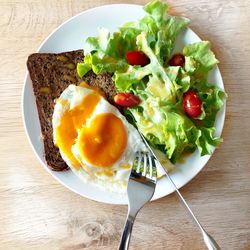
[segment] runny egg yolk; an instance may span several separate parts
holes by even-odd
[[[73,145],[74,145],[78,135],[78,130],[82,128],[86,124],[86,120],[91,117],[91,116],[94,111],[96,106],[100,100],[100,95],[94,92],[89,94],[83,99],[82,103],[71,110],[66,111],[61,118],[60,125],[56,129],[56,139],[55,143],[60,149],[63,153],[72,163],[76,169],[80,169],[80,164],[77,160],[72,153],[71,149]]]
[[[124,151],[127,145],[127,133],[124,125],[122,121],[118,117],[111,113],[97,114],[91,122],[90,126],[82,129],[80,133],[79,137],[77,141],[77,146],[81,153],[87,161],[96,166],[103,167],[110,167],[120,158]]]

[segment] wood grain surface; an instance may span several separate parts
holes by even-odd
[[[43,0],[0,0],[0,57],[2,61],[0,65],[0,153],[1,164],[0,173],[0,249],[51,249],[70,250],[91,249],[117,249],[127,209],[126,206],[107,205],[91,201],[71,192],[56,181],[43,169],[32,151],[24,132],[21,113],[21,97],[24,77],[26,72],[26,60],[29,54],[35,52],[43,40],[61,23],[81,11],[97,6],[112,3],[129,3],[146,4],[146,0],[99,0],[95,1],[87,0]],[[220,66],[226,90],[229,96],[227,104],[227,114],[223,133],[224,141],[202,172],[181,190],[183,194],[204,226],[216,239],[224,250],[250,250],[250,139],[249,129],[250,119],[250,32],[249,28],[250,14],[250,0],[235,1],[225,0],[169,0],[172,13],[185,16],[191,19],[191,26],[202,38],[212,41],[214,51],[220,61]],[[200,250],[205,249],[199,233],[174,194],[146,205],[141,211],[135,223],[130,249]]]

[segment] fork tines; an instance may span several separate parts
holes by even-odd
[[[156,167],[155,158],[150,152],[138,151],[136,153],[135,159],[133,164],[132,173],[138,177],[138,175],[142,176],[143,177],[151,179],[152,181],[156,181],[157,175],[157,171]]]

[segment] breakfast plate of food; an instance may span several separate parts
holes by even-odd
[[[189,19],[168,15],[168,5],[158,0],[154,0],[143,6],[128,4],[107,5],[85,11],[63,23],[44,41],[36,53],[31,54],[27,61],[28,72],[25,78],[22,100],[23,121],[29,141],[38,159],[51,175],[70,190],[83,196],[101,202],[116,204],[127,204],[126,187],[136,150],[146,149],[137,129],[141,132],[155,151],[162,165],[169,173],[178,188],[182,187],[199,173],[222,140],[221,135],[224,123],[226,94],[216,58],[208,41],[203,41],[188,27]],[[157,170],[158,179],[153,201],[172,193],[173,189],[160,166]]]

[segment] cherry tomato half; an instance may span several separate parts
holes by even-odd
[[[185,59],[184,55],[183,55],[179,53],[180,54],[177,54],[173,55],[171,59],[169,61],[169,65],[172,66],[180,66],[182,67],[185,63]]]
[[[199,116],[202,112],[202,103],[200,99],[194,90],[190,90],[185,93],[184,92],[183,99],[183,108],[185,112],[189,117],[194,118]]]
[[[129,64],[132,65],[137,65],[144,66],[150,63],[150,61],[148,57],[147,58],[146,54],[141,51],[130,51],[126,53],[126,57]]]
[[[131,93],[118,93],[114,98],[114,102],[119,105],[125,107],[132,107],[137,106],[140,102],[140,98]]]

